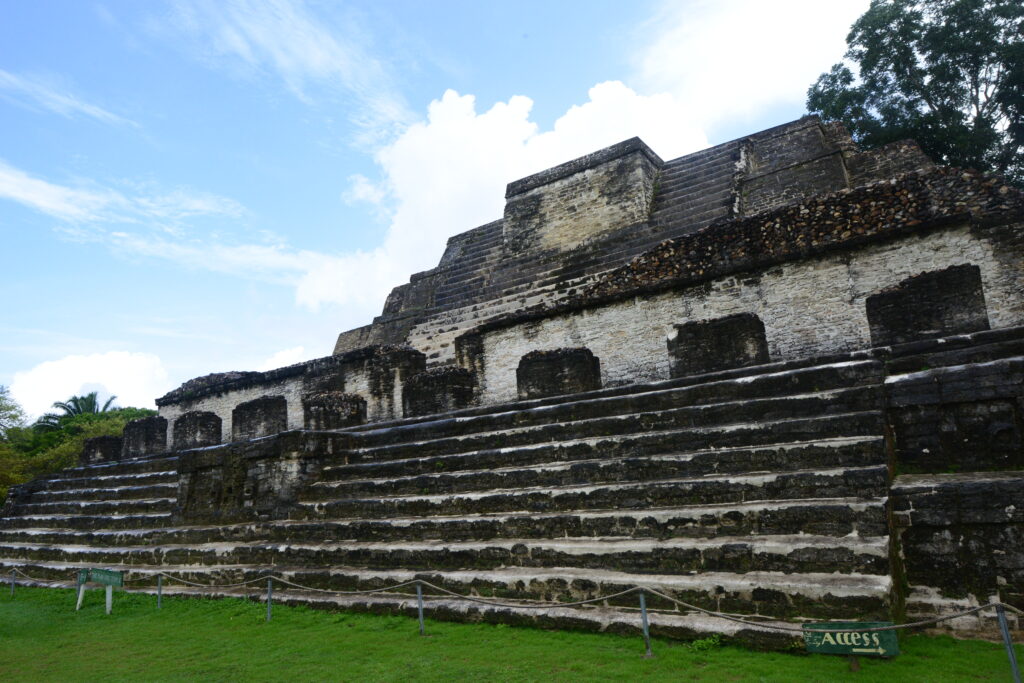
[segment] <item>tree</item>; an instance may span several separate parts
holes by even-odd
[[[873,0],[868,10],[854,23],[847,38],[846,59],[821,76],[808,91],[807,109],[827,120],[841,120],[859,143],[873,148],[903,138],[915,138],[926,153],[939,163],[998,172],[1018,183],[1024,183],[1024,4],[1019,0]]]
[[[9,394],[9,390],[6,386],[0,385],[0,440],[6,438],[7,431],[13,428],[22,426],[26,417],[21,407]]]
[[[94,391],[82,396],[73,396],[62,402],[54,402],[53,407],[61,410],[63,414],[48,413],[39,418],[34,426],[41,429],[50,429],[58,427],[64,418],[79,415],[104,413],[111,409],[116,396],[112,396],[100,407],[98,392]]]

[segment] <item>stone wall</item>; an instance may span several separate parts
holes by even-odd
[[[779,361],[845,352],[872,346],[865,302],[869,296],[918,274],[961,264],[979,267],[992,328],[1024,324],[1024,271],[1017,264],[1024,262],[1024,245],[1010,237],[1022,233],[1020,224],[981,228],[962,223],[941,225],[929,231],[911,233],[844,252],[826,252],[816,257],[712,279],[696,284],[553,311],[522,315],[519,319],[482,326],[479,331],[458,338],[460,365],[477,371],[481,404],[516,400],[515,371],[522,356],[533,350],[562,347],[586,347],[601,359],[602,383],[607,386],[670,378],[670,356],[667,342],[681,323],[738,314],[754,314],[763,322],[770,358]]]
[[[1024,472],[1004,473],[909,475],[896,478],[891,494],[896,535],[903,559],[906,580],[910,587],[908,610],[915,617],[982,604],[994,598],[1024,609],[1024,504]]]
[[[551,249],[562,251],[570,250],[586,240],[596,239],[616,229],[647,221],[653,199],[655,176],[664,162],[637,137],[510,184],[507,188],[503,227],[505,250],[510,253]]]
[[[245,372],[223,373],[192,380],[157,400],[161,417],[173,426],[178,419],[192,412],[208,412],[221,419],[221,443],[233,441],[235,430],[233,412],[238,405],[270,396],[282,397],[285,405],[284,429],[303,429],[306,423],[305,398],[312,394],[331,392],[356,394],[366,402],[366,418],[372,422],[402,417],[402,385],[408,378],[425,369],[425,358],[422,353],[405,347],[377,346],[363,348],[346,354],[332,356],[266,372]]]

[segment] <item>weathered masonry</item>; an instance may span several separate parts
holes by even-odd
[[[207,584],[248,579],[270,566],[305,585],[342,590],[379,588],[418,576],[460,593],[523,601],[575,601],[643,585],[703,607],[791,622],[813,619],[919,619],[998,599],[1024,608],[1024,195],[995,176],[933,165],[911,141],[861,152],[839,126],[807,118],[667,162],[636,138],[509,184],[502,218],[451,238],[439,264],[394,290],[373,324],[338,335],[333,355],[269,372],[232,372],[198,378],[157,400],[160,416],[130,425],[123,436],[90,441],[78,467],[13,488],[0,520],[0,565],[59,580],[73,568],[101,565],[130,570],[146,582],[160,569]],[[532,623],[552,627],[630,630],[640,623],[632,599],[597,608],[497,609],[431,597],[426,606],[438,618]],[[653,632],[686,639],[713,632],[762,647],[787,647],[789,636],[686,612],[651,599]],[[319,597],[284,591],[283,599],[386,612],[412,610],[406,594]],[[946,624],[961,633],[991,630],[988,618],[967,617]]]

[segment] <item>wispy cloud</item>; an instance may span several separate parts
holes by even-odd
[[[315,100],[314,92],[345,95],[357,99],[352,116],[355,123],[367,130],[404,124],[413,119],[405,100],[398,90],[384,62],[372,55],[366,44],[365,32],[350,15],[341,18],[317,16],[300,0],[226,0],[215,2],[198,2],[194,0],[179,0],[175,5],[171,26],[192,39],[192,46],[207,63],[231,69],[241,66],[250,73],[272,73],[281,79],[292,93],[307,103]]]
[[[147,193],[136,187],[132,194],[90,183],[78,188],[54,183],[34,176],[0,159],[0,198],[11,200],[73,225],[80,226],[96,223],[123,223],[156,222],[173,225],[188,218],[214,215],[238,218],[246,213],[244,207],[232,199],[211,194],[176,188],[168,192],[152,191]]]
[[[62,92],[55,87],[43,82],[42,78],[21,76],[0,69],[0,94],[25,106],[41,108],[68,118],[76,116],[85,116],[107,124],[140,127],[136,122],[113,113],[96,105],[86,102],[67,92]]]

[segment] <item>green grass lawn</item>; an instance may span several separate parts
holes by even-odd
[[[427,622],[428,637],[419,637],[414,618],[317,611],[299,607],[275,606],[272,622],[264,622],[265,607],[249,601],[165,598],[162,611],[155,610],[155,597],[115,592],[113,615],[104,615],[102,590],[88,590],[82,611],[75,613],[73,590],[18,588],[14,600],[0,583],[0,681],[138,681],[171,680],[235,681],[462,681],[708,680],[717,681],[1010,681],[1008,662],[1002,644],[910,635],[901,640],[902,655],[890,661],[861,659],[862,671],[851,673],[844,657],[756,652],[704,642],[690,644],[655,640],[653,659],[644,659],[642,638],[485,625]],[[1018,645],[1018,658],[1024,661],[1024,650]]]

